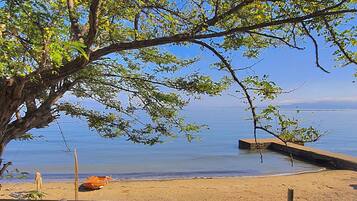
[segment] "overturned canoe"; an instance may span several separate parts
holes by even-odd
[[[102,188],[107,184],[108,184],[111,179],[112,181],[112,178],[108,176],[90,176],[84,181],[83,186],[85,188],[89,190],[97,190]]]

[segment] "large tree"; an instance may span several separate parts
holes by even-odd
[[[319,137],[319,133],[311,127],[300,128],[297,120],[281,115],[277,107],[269,106],[258,113],[254,104],[254,100],[272,99],[284,91],[267,78],[254,76],[242,77],[240,72],[246,69],[232,66],[228,56],[230,51],[239,51],[246,57],[258,57],[260,51],[268,47],[285,46],[300,50],[305,49],[300,45],[307,41],[313,44],[317,67],[328,73],[319,63],[319,41],[323,40],[335,48],[336,62],[342,65],[356,64],[356,54],[353,50],[356,43],[356,28],[353,24],[356,11],[355,0],[181,0],[177,1],[163,0],[55,0],[48,1],[36,0],[1,0],[0,8],[0,157],[11,140],[32,138],[27,132],[35,128],[43,128],[56,119],[62,112],[87,119],[89,126],[105,137],[125,136],[133,142],[151,144],[162,141],[162,137],[184,134],[190,141],[200,126],[186,122],[180,117],[179,112],[191,99],[203,94],[210,95],[218,95],[232,84],[236,84],[252,115],[255,136],[258,129],[265,131],[284,141],[313,141]],[[216,70],[225,72],[227,76],[220,79],[214,79],[208,74],[192,70],[198,57],[180,58],[171,51],[173,46],[187,47],[198,46],[212,53],[219,60],[215,64]],[[82,99],[91,99],[103,105],[105,109],[86,108],[75,102]],[[268,122],[273,119],[278,119],[278,128],[273,128]],[[78,98],[60,100],[67,93]]]

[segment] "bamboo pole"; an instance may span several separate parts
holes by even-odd
[[[78,200],[78,188],[79,190],[78,182],[79,184],[78,179],[79,181],[78,172],[78,160],[77,151],[78,150],[74,149],[74,180],[75,200]]]

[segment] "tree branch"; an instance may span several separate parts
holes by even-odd
[[[216,55],[222,62],[225,66],[225,67],[231,75],[233,79],[240,87],[242,89],[246,99],[247,99],[252,116],[253,122],[253,133],[256,145],[257,143],[258,145],[257,138],[257,117],[254,104],[253,105],[253,101],[245,85],[240,81],[235,72],[230,64],[225,58],[222,54],[221,54],[214,48],[208,44],[204,42],[196,40],[193,40],[192,42],[200,45],[206,48]],[[261,150],[259,149],[260,156],[261,160],[261,162],[263,161],[262,156]]]
[[[3,165],[3,166],[0,170],[0,175],[3,176],[8,167],[12,165],[12,162],[8,162],[4,164]],[[2,163],[2,158],[0,161],[0,166]]]
[[[268,27],[281,25],[283,24],[298,23],[302,21],[318,17],[334,15],[342,14],[347,13],[353,13],[357,12],[357,9],[349,9],[336,11],[326,12],[325,9],[324,9],[307,15],[289,18],[267,22],[264,22],[259,24],[249,25],[251,26],[238,27],[228,30],[225,31],[208,34],[197,35],[193,38],[196,39],[202,39],[220,37],[229,35],[240,32],[245,32],[249,31],[263,28]]]
[[[281,41],[282,42],[288,46],[292,48],[300,50],[304,50],[306,48],[300,47],[299,47],[295,44],[291,44],[287,41],[284,38],[273,35],[268,34],[264,33],[257,32],[253,31],[247,31],[247,33],[263,36],[269,38],[270,38]]]
[[[235,13],[245,6],[255,1],[253,0],[246,0],[242,2],[230,9],[224,13],[220,15],[217,15],[217,14],[212,18],[204,22],[198,26],[193,30],[193,33],[197,33],[201,31],[201,30],[209,27],[215,25],[218,21],[222,20],[231,15],[234,13]],[[217,13],[217,9],[215,12]]]
[[[309,19],[321,16],[333,15],[352,12],[357,12],[357,9],[339,10],[341,11],[324,12],[327,10],[325,9],[307,15],[268,22],[247,26],[234,28],[226,31],[218,32],[209,34],[193,35],[189,33],[184,33],[178,34],[171,36],[163,37],[152,39],[137,41],[118,43],[113,44],[103,48],[99,49],[91,54],[90,59],[92,61],[97,59],[103,56],[111,53],[125,50],[129,50],[142,48],[172,43],[176,43],[188,41],[198,39],[202,39],[220,37],[229,35],[240,32],[245,32],[257,29],[284,24],[291,23],[297,23]],[[329,7],[332,9],[333,7]]]
[[[301,24],[308,37],[311,39],[314,45],[315,51],[315,60],[316,66],[326,73],[331,73],[328,71],[320,65],[319,60],[319,49],[318,44],[314,37],[312,36],[310,32],[306,26],[304,22],[301,22]]]
[[[327,20],[325,19],[327,18],[323,18],[325,26],[326,26],[326,28],[329,32],[332,38],[333,42],[337,45],[339,49],[342,53],[347,59],[350,63],[353,63],[357,65],[357,61],[353,59],[351,55],[347,52],[343,46],[338,40],[334,30],[332,28],[329,24]]]
[[[93,43],[97,33],[98,25],[98,15],[100,4],[100,0],[92,0],[90,7],[89,18],[88,20],[89,24],[89,29],[86,42],[86,43],[88,50]]]
[[[73,0],[67,0],[67,5],[69,17],[71,25],[72,39],[75,40],[79,40],[80,36],[81,38],[81,33],[77,17],[75,15],[74,3]]]
[[[58,101],[68,90],[76,84],[80,80],[74,80],[76,81],[65,83],[60,89],[54,93],[50,94],[48,98],[33,112],[27,112],[23,118],[14,121],[8,124],[8,128],[5,132],[6,139],[9,141],[15,139],[19,137],[32,128],[36,128],[43,127],[54,120],[55,118],[52,113],[52,108],[51,110],[52,105]]]
[[[284,146],[288,146],[288,142],[284,139],[280,137],[280,135],[261,126],[258,126],[258,120],[252,98],[251,97],[246,86],[239,80],[235,72],[229,62],[225,59],[223,55],[218,52],[215,48],[204,42],[203,41],[193,40],[192,43],[195,43],[200,45],[206,48],[215,54],[222,62],[225,66],[225,67],[231,75],[233,79],[241,88],[242,89],[246,99],[247,99],[252,116],[253,122],[253,130],[255,142],[258,145],[257,136],[257,129],[262,130],[272,135],[281,141],[286,145]],[[260,159],[262,163],[263,161],[263,157],[260,148],[257,146],[259,151],[260,155]],[[293,166],[293,156],[291,152],[290,155],[291,163]]]

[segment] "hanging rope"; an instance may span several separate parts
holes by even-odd
[[[63,132],[59,123],[57,120],[55,120],[57,124],[61,134],[62,138],[67,150],[65,151],[67,152],[71,152],[71,151],[70,147],[69,147]]]

